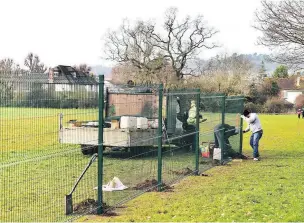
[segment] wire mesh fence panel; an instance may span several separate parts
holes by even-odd
[[[210,168],[212,162],[221,160],[221,152],[217,149],[221,149],[220,143],[222,131],[222,124],[224,120],[224,104],[225,96],[222,94],[206,94],[202,93],[200,96],[200,110],[205,120],[200,126],[200,170],[202,171],[206,169]]]
[[[225,141],[227,151],[230,151],[227,155],[227,157],[235,158],[239,156],[242,152],[242,130],[241,128],[242,124],[240,116],[240,114],[242,114],[244,106],[244,97],[242,96],[231,96],[226,98],[225,103],[226,103],[225,108],[225,122],[226,126],[225,130],[225,134],[227,137],[226,143]]]
[[[157,190],[158,182],[158,155],[157,151],[158,141],[158,128],[159,124],[158,120],[159,106],[159,86],[136,86],[116,85],[116,86],[106,86],[105,121],[107,126],[104,130],[104,139],[103,144],[104,148],[103,169],[103,193],[104,211],[108,210],[112,207],[116,207],[125,202],[147,191]]]
[[[53,221],[65,221],[71,218],[71,215],[66,215],[66,209],[65,200],[84,168],[90,161],[91,157],[82,155],[81,146],[76,143],[77,139],[70,137],[70,141],[65,141],[67,135],[74,131],[76,127],[85,128],[84,120],[97,120],[98,105],[97,82],[90,78],[81,84],[59,77],[53,82],[48,81],[48,76],[43,74],[29,76],[20,76],[0,79],[0,142],[1,146],[0,165],[0,180],[1,184],[0,197],[0,221],[6,222]],[[96,185],[96,168],[93,167],[89,169],[86,175],[79,184],[73,195],[74,208],[85,199],[95,199],[97,193],[93,189]]]
[[[166,101],[164,121],[163,137],[164,141],[162,155],[163,162],[162,171],[163,175],[162,177],[164,184],[168,185],[186,176],[197,172],[196,159],[198,156],[198,118],[199,91],[194,89],[188,89],[186,90],[168,90],[165,94]]]

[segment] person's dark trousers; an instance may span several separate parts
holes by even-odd
[[[225,159],[229,157],[233,157],[232,158],[236,157],[237,153],[233,150],[231,145],[228,139],[227,132],[225,132],[224,139],[224,146],[222,143],[222,139],[221,141],[222,134],[220,130],[219,131],[215,131],[214,134],[215,144],[215,148],[219,148],[223,149],[223,158]]]
[[[262,129],[261,131],[256,132],[252,134],[250,140],[250,144],[253,150],[253,156],[254,158],[258,158],[260,156],[258,148],[259,146],[259,141],[262,137],[263,133]]]
[[[300,119],[300,114],[298,114],[298,118]]]
[[[196,126],[192,125],[188,125],[191,127],[188,129],[189,133],[191,133],[193,134],[189,136],[190,139],[192,143],[191,148],[193,152],[195,152],[196,142]]]
[[[228,156],[228,151],[226,150],[230,145],[230,144],[227,138],[226,139],[224,135],[224,144],[223,146],[223,141],[221,140],[222,138],[222,131],[221,129],[217,129],[214,133],[215,144],[215,148],[219,148],[222,149],[223,153],[223,159],[226,159]]]
[[[214,133],[215,144],[215,148],[223,148],[222,142],[221,139],[221,131],[220,130],[216,130]]]
[[[185,129],[184,138],[183,136],[186,146],[186,147],[190,147],[191,146],[192,151],[195,151],[196,141],[196,127],[194,125],[190,125],[187,124],[183,125],[184,131]]]

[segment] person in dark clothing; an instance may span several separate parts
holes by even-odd
[[[301,109],[299,109],[297,110],[298,118],[299,120],[300,118],[302,113]]]
[[[235,158],[246,158],[243,155],[233,150],[231,145],[229,141],[229,137],[236,135],[240,132],[239,131],[235,126],[233,126],[226,124],[219,124],[215,126],[214,130],[215,148],[221,148],[223,151],[223,157],[224,159],[228,157]],[[224,140],[222,140],[222,132],[224,129]]]
[[[183,100],[184,103],[182,103],[180,98],[176,97],[176,119],[182,123],[182,127],[183,131],[181,141],[182,147],[186,148],[184,149],[195,151],[196,141],[196,139],[195,141],[197,130],[196,131],[197,112],[196,100],[191,100],[190,105],[190,107],[188,111],[186,110],[187,106],[185,106],[186,99]],[[208,119],[203,119],[203,117],[202,113],[199,113],[199,123],[205,122]]]

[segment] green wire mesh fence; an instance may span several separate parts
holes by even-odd
[[[62,128],[67,128],[69,132],[78,124],[85,120],[97,120],[98,105],[97,82],[89,78],[82,85],[60,77],[53,83],[49,82],[46,74],[28,76],[19,76],[9,79],[1,77],[0,84],[1,93],[0,122],[0,139],[1,145],[0,180],[1,184],[0,195],[0,221],[7,222],[54,221],[64,221],[71,217],[65,215],[64,198],[70,191],[84,167],[89,162],[90,157],[80,155],[80,146],[76,144],[64,144],[60,142]],[[74,202],[78,203],[88,197],[94,197],[96,193],[92,188],[96,186],[96,168],[92,167],[81,181],[74,197]]]
[[[200,153],[201,151],[200,158],[200,170],[202,171],[210,167],[210,165],[215,164],[221,160],[222,160],[222,152],[217,148],[222,148],[220,144],[222,140],[222,125],[224,122],[225,113],[224,112],[224,107],[225,95],[221,94],[200,94],[200,109],[206,121],[200,125]]]
[[[199,113],[199,99],[200,91],[193,89],[187,89],[185,90],[168,90],[165,94],[166,101],[165,108],[166,114],[164,118],[163,141],[164,148],[162,152],[163,168],[162,167],[163,177],[162,175],[163,183],[167,186],[187,175],[198,173],[198,132],[199,126],[197,116]]]
[[[229,151],[228,157],[235,156],[242,154],[242,119],[240,118],[240,114],[242,114],[244,107],[244,97],[242,96],[230,96],[226,98],[225,103],[225,122],[227,126],[225,130],[225,134],[230,136],[226,143],[226,150]]]
[[[131,86],[117,85],[106,87],[105,121],[110,123],[109,127],[104,129],[104,138],[103,145],[104,149],[103,166],[103,193],[104,211],[109,207],[118,206],[122,203],[144,192],[157,189],[158,183],[158,137],[159,94],[160,90],[159,86]]]
[[[160,191],[168,189],[175,182],[189,175],[200,173],[214,165],[214,160],[228,160],[231,154],[226,151],[231,150],[241,153],[241,140],[243,135],[239,134],[242,125],[238,115],[243,109],[243,97],[226,97],[220,94],[204,94],[196,89],[182,89],[178,90],[162,89],[162,85],[148,86],[112,85],[104,82],[103,77],[98,81],[91,77],[79,76],[56,76],[50,80],[48,76],[43,74],[32,74],[22,76],[2,75],[0,79],[0,140],[2,148],[0,167],[0,180],[1,184],[0,197],[0,221],[6,222],[43,221],[69,221],[83,215],[102,213],[148,191]],[[229,147],[225,138],[230,130],[223,127],[223,124],[233,126],[234,134],[229,140]]]

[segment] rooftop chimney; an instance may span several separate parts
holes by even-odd
[[[299,87],[300,87],[300,77],[297,77],[297,81],[296,86]]]
[[[49,71],[49,75],[48,79],[49,83],[53,83],[54,77],[54,73],[53,69],[50,68]]]

